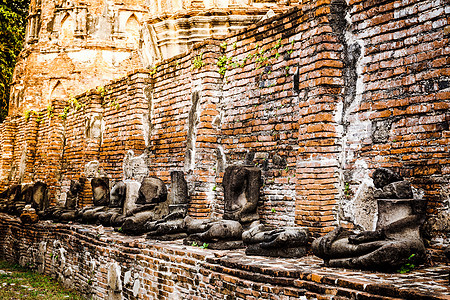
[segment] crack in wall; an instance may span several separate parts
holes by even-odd
[[[348,3],[344,1],[336,1],[332,7],[332,12],[330,15],[330,24],[343,47],[342,54],[342,60],[344,64],[342,75],[344,80],[343,95],[341,102],[337,104],[335,115],[337,130],[339,135],[338,142],[341,148],[338,155],[339,173],[339,179],[338,188],[340,201],[338,206],[337,217],[338,222],[343,221],[355,222],[355,212],[351,209],[345,208],[347,196],[345,192],[349,184],[349,175],[345,172],[348,161],[353,158],[352,150],[349,146],[349,139],[354,139],[351,135],[352,126],[356,123],[364,128],[369,124],[362,124],[357,120],[352,120],[352,113],[358,108],[362,98],[361,95],[364,89],[362,75],[364,46],[363,42],[356,37],[352,31],[351,27],[352,25]],[[368,178],[360,178],[362,182]]]

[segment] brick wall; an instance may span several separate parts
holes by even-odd
[[[448,5],[439,1],[421,1],[410,2],[381,1],[330,1],[308,2],[277,16],[230,35],[218,37],[195,45],[192,51],[165,61],[151,69],[136,71],[105,86],[103,90],[92,90],[76,97],[81,106],[76,112],[72,107],[65,121],[57,118],[68,103],[55,105],[55,115],[50,121],[43,110],[43,121],[37,123],[35,114],[26,122],[23,116],[9,119],[2,124],[2,186],[21,180],[17,176],[7,181],[7,173],[21,165],[21,151],[26,143],[25,176],[50,183],[56,195],[68,185],[68,179],[85,178],[84,167],[89,161],[98,160],[102,171],[113,180],[121,179],[123,159],[127,150],[133,150],[137,156],[147,149],[149,160],[149,175],[158,176],[168,184],[170,170],[184,170],[189,183],[191,198],[189,214],[199,218],[222,214],[223,192],[221,180],[226,165],[247,162],[263,168],[264,183],[259,208],[261,218],[271,224],[308,226],[315,236],[329,231],[339,223],[350,227],[360,225],[354,220],[360,212],[345,208],[353,205],[372,171],[379,166],[391,167],[400,172],[418,188],[423,188],[429,203],[429,223],[435,236],[447,236],[449,229],[445,222],[449,199],[448,103],[448,27],[447,23]],[[81,206],[91,204],[90,183],[86,180]],[[91,137],[92,120],[99,120],[101,135]]]
[[[351,171],[362,161],[372,170],[377,167],[390,167],[396,169],[416,187],[423,189],[428,200],[428,212],[441,218],[448,218],[449,197],[448,192],[450,174],[449,163],[449,73],[448,21],[449,5],[447,1],[351,1],[349,9],[350,33],[348,40],[361,44],[362,50],[357,63],[357,84],[355,96],[351,101],[345,115],[348,126],[344,135],[347,142],[346,164],[345,169]],[[449,231],[448,224],[437,224],[433,217],[429,223],[432,230]]]
[[[447,275],[448,269],[441,265],[431,270],[414,271],[406,276],[402,274],[394,274],[368,273],[346,270],[342,272],[320,266],[321,260],[310,257],[293,260],[245,256],[241,250],[233,251],[219,251],[183,245],[179,242],[166,242],[147,240],[140,237],[126,237],[101,227],[86,225],[53,224],[44,222],[34,225],[21,225],[19,220],[0,213],[0,258],[17,263],[56,278],[66,286],[76,290],[89,299],[292,299],[381,299],[385,300],[402,299],[448,299],[448,292],[442,279]]]

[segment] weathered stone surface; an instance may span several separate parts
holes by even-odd
[[[93,197],[93,202],[94,206],[107,206],[109,203],[109,179],[105,177],[96,177],[91,180],[92,191]]]
[[[413,194],[412,190],[411,185],[408,181],[396,181],[398,182],[393,182],[386,185],[381,189],[378,189],[374,191],[374,197],[378,199],[411,199],[413,198]]]
[[[324,259],[326,265],[337,267],[367,269],[387,271],[395,271],[406,263],[417,264],[422,262],[425,258],[425,247],[420,235],[420,226],[423,224],[426,210],[426,201],[419,199],[378,199],[378,219],[375,231],[366,231],[356,234],[340,227],[313,242],[312,247],[314,254]],[[390,181],[399,179],[383,168],[378,174],[388,174],[389,180],[380,180],[378,186],[384,189],[387,185],[393,191],[392,195],[396,197],[396,192],[401,190],[400,194],[411,191],[410,185],[402,181],[395,181],[396,185]]]
[[[126,186],[126,191],[125,195],[126,195],[123,209],[123,213],[125,216],[130,215],[130,212],[137,207],[136,202],[138,198],[139,189],[140,187],[140,183],[136,181],[132,180],[126,180],[124,182]]]
[[[94,178],[101,177],[99,166],[100,165],[99,161],[95,160],[87,163],[84,168],[84,172],[86,177],[89,178]]]
[[[142,205],[149,204],[158,203],[167,201],[167,189],[164,182],[160,179],[155,177],[145,177],[141,183],[138,194],[138,199],[136,200],[136,204],[144,204]]]
[[[107,280],[108,286],[107,284],[108,290],[107,289],[108,294],[108,298],[106,299],[114,300],[118,299],[122,299],[121,293],[122,291],[121,269],[121,268],[117,262],[110,264],[108,269]]]
[[[393,7],[391,0],[380,3],[371,15],[373,3],[319,3],[305,2],[288,13],[224,38],[196,45],[192,51],[160,64],[153,70],[135,72],[104,87],[105,93],[92,90],[73,98],[67,95],[75,92],[66,86],[72,74],[95,85],[96,74],[85,72],[77,63],[84,57],[92,67],[109,63],[119,70],[121,62],[133,64],[133,60],[123,59],[110,52],[96,52],[97,61],[81,49],[83,43],[96,48],[96,41],[74,37],[78,44],[58,47],[60,30],[57,19],[54,26],[42,26],[41,34],[51,38],[49,48],[34,52],[41,60],[34,67],[31,59],[18,67],[12,101],[25,109],[32,109],[26,105],[42,102],[36,97],[22,95],[30,90],[19,85],[41,81],[21,79],[29,70],[52,78],[38,91],[53,98],[27,120],[22,113],[13,114],[1,126],[1,156],[0,187],[20,182],[30,182],[35,179],[48,182],[51,202],[59,198],[61,180],[82,175],[85,163],[97,158],[111,179],[120,179],[121,158],[129,148],[140,154],[147,147],[151,149],[149,171],[167,182],[169,167],[182,168],[186,147],[189,112],[192,105],[191,96],[196,90],[200,96],[199,126],[193,136],[195,168],[188,174],[193,201],[189,214],[199,218],[221,215],[224,209],[218,207],[222,202],[221,166],[245,160],[245,153],[268,153],[269,169],[264,172],[265,184],[259,210],[262,220],[274,224],[308,226],[315,235],[320,235],[342,221],[339,206],[347,195],[338,189],[348,181],[356,189],[358,182],[352,181],[357,160],[367,162],[368,173],[378,166],[405,166],[402,175],[424,189],[433,202],[428,214],[432,217],[447,209],[445,198],[437,196],[441,187],[448,185],[448,109],[447,100],[448,80],[441,74],[446,71],[445,52],[417,51],[417,44],[401,42],[415,39],[418,30],[426,43],[422,47],[435,48],[448,33],[446,14],[442,1],[420,1],[416,3],[421,15],[432,16],[433,27],[426,20],[409,30],[418,14],[405,14],[411,5],[403,2]],[[92,34],[98,30],[102,37],[117,43],[125,31],[111,32],[125,24],[130,12],[122,9],[109,11],[109,3],[99,24],[94,13],[85,32]],[[89,139],[84,135],[86,120],[97,114],[102,115],[105,123],[101,141]],[[77,111],[72,107],[65,121],[58,117],[70,99],[87,105]],[[221,75],[215,63],[220,57],[237,59]],[[45,65],[70,70],[69,74],[45,71]],[[272,164],[275,153],[286,159],[286,166]],[[386,14],[395,16],[382,22],[370,22],[374,18]],[[54,117],[46,116],[46,104],[55,106]],[[101,42],[102,51],[119,51],[109,44]],[[81,205],[90,205],[88,184]],[[65,12],[73,12],[74,7],[58,7],[59,17]],[[322,49],[331,39],[336,47],[327,47],[322,51],[305,51],[305,49]],[[333,57],[331,64],[314,64],[324,57]],[[201,62],[201,52],[205,65],[200,68],[192,67],[195,61]],[[269,58],[268,67],[261,66],[256,60]],[[329,29],[316,39],[314,35],[325,27]],[[118,20],[117,27],[107,20],[108,16]],[[447,231],[439,231],[435,236],[447,236]],[[53,23],[51,12],[44,23]],[[372,134],[378,129],[383,129],[380,135]],[[142,40],[150,36],[142,31]],[[365,43],[370,40],[375,48]],[[244,63],[244,57],[253,57]]]
[[[154,177],[146,177],[141,184],[133,182],[128,183],[127,188],[126,211],[124,208],[124,214],[125,218],[121,228],[124,233],[135,234],[140,234],[147,231],[145,223],[163,219],[169,213],[169,204],[167,200],[167,189],[163,181]]]
[[[32,183],[21,185],[13,185],[9,187],[0,193],[0,211],[7,212],[18,216],[21,215],[26,205],[30,205],[34,211],[33,213],[37,213],[39,215],[44,214],[44,211],[48,208],[49,202],[48,204],[47,185],[41,182]]]
[[[115,183],[110,192],[110,202],[108,207],[105,207],[99,211],[93,213],[93,218],[98,219],[98,222],[104,225],[119,226],[122,224],[125,216],[123,214],[123,208],[126,196],[126,185],[123,181],[119,181]]]
[[[170,173],[171,179],[171,188],[169,196],[170,204],[173,210],[176,210],[177,205],[183,205],[182,206],[188,203],[189,199],[188,188],[187,183],[184,177],[184,173],[181,171],[173,171]],[[172,211],[170,213],[174,212],[176,211]]]
[[[126,196],[126,185],[123,181],[119,181],[115,183],[111,189],[110,194],[110,207],[118,208],[122,208],[123,207]]]
[[[184,177],[184,173],[181,171],[171,171],[171,187],[169,197],[169,214],[160,220],[150,221],[145,224],[145,231],[148,232],[147,238],[156,238],[164,240],[171,240],[180,238],[184,238],[187,236],[186,231],[187,230],[184,218],[185,218],[188,210],[188,206],[187,204],[189,199],[187,183]]]
[[[21,190],[21,186],[19,185],[11,185],[0,194],[0,198],[2,199],[2,205],[3,211],[12,214],[16,214],[18,213],[16,209],[15,203],[16,201],[20,201]]]
[[[321,259],[311,256],[294,259],[281,259],[246,255],[241,251],[218,251],[182,245],[179,241],[172,242],[154,241],[124,237],[107,230],[101,238],[95,238],[95,227],[76,224],[42,223],[37,226],[26,226],[19,223],[16,218],[0,213],[0,232],[8,232],[8,228],[12,228],[10,235],[0,235],[0,249],[4,249],[4,255],[29,266],[36,266],[35,259],[45,258],[45,273],[56,277],[70,267],[72,270],[73,288],[82,293],[85,298],[94,298],[105,299],[108,288],[108,273],[110,264],[116,262],[121,268],[122,291],[125,298],[132,295],[135,280],[140,280],[140,291],[137,299],[145,298],[148,292],[164,294],[166,285],[175,289],[167,294],[175,299],[189,299],[193,297],[207,298],[214,293],[214,299],[224,299],[228,296],[240,293],[251,293],[258,300],[273,300],[274,296],[285,296],[300,300],[307,292],[313,299],[330,298],[330,293],[349,296],[356,299],[362,295],[367,298],[426,299],[432,298],[443,300],[448,298],[449,290],[447,279],[449,267],[444,264],[437,264],[405,274],[383,274],[364,271],[341,270],[330,268],[323,268]],[[62,242],[63,252],[53,246],[54,239],[71,242]],[[38,250],[42,243],[47,243],[44,251]],[[268,287],[281,293],[267,292]],[[14,247],[17,241],[21,241],[21,247]],[[61,259],[62,252],[65,258],[64,265]]]
[[[276,228],[260,224],[254,226],[242,234],[242,241],[248,246],[246,250],[246,255],[256,255],[282,257],[300,257],[306,254],[309,236],[308,230],[304,228],[294,227],[284,227]]]
[[[233,220],[243,223],[247,223],[259,219],[256,213],[257,203],[258,203],[261,184],[261,170],[255,167],[231,166],[226,168],[223,180],[224,190],[224,219]]]
[[[33,187],[32,206],[34,208],[39,212],[42,212],[46,210],[49,206],[48,191],[47,184],[39,181],[35,183],[34,183]]]
[[[272,257],[295,258],[306,256],[308,252],[308,247],[304,246],[295,247],[277,248],[265,248],[261,247],[261,244],[249,244],[251,245],[246,245],[245,254],[248,255],[269,256]]]
[[[206,220],[195,220],[189,217],[185,217],[185,224],[187,231],[190,235],[183,242],[188,245],[194,242],[202,244],[205,243],[217,243],[212,247],[220,247],[214,249],[228,249],[225,247],[242,247],[243,244],[241,240],[244,227],[249,227],[258,217],[256,210],[259,197],[259,192],[261,185],[261,170],[255,167],[239,166],[230,166],[226,168],[223,180],[224,190],[224,211],[223,220],[212,219]]]
[[[20,216],[20,219],[23,224],[31,224],[35,223],[39,221],[39,217],[36,212],[34,208],[31,207],[31,205],[26,205],[22,212]]]
[[[71,180],[70,183],[70,187],[66,197],[65,208],[71,210],[73,210],[77,208],[78,197],[79,191],[80,193],[82,187],[80,182],[75,180]]]
[[[377,168],[372,175],[373,182],[376,188],[382,188],[387,185],[394,182],[401,181],[403,180],[403,178],[397,174],[390,170],[385,168]]]
[[[145,152],[138,156],[134,156],[134,151],[128,150],[124,158],[123,163],[123,176],[124,180],[135,180],[141,182],[147,177],[149,172],[148,165],[148,154],[149,153]]]

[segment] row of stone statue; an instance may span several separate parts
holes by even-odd
[[[76,209],[77,198],[82,186],[77,180],[71,182],[64,207],[49,207],[46,198],[46,186],[39,182],[25,189],[14,185],[0,194],[0,199],[8,199],[0,203],[1,210],[17,214],[27,203],[36,209],[41,219],[52,219],[60,221],[78,221],[84,223],[100,223],[106,226],[113,226],[127,234],[140,234],[147,233],[148,238],[163,240],[183,239],[186,245],[204,245],[214,249],[233,249],[246,247],[246,254],[283,257],[300,257],[308,253],[310,237],[308,229],[299,227],[275,227],[264,224],[259,219],[257,208],[262,181],[260,168],[246,166],[230,166],[225,171],[223,180],[224,196],[224,213],[222,219],[194,219],[187,215],[189,200],[187,183],[182,172],[178,171],[171,172],[171,186],[169,195],[163,181],[155,177],[146,177],[140,182],[128,180],[116,182],[109,191],[109,180],[105,178],[95,178],[91,180],[93,199],[93,205],[82,209]],[[364,269],[393,270],[406,263],[417,263],[423,260],[425,255],[425,248],[418,229],[424,220],[425,201],[418,199],[414,199],[411,184],[389,170],[381,168],[374,172],[375,195],[378,200],[378,221],[375,231],[351,232],[340,227],[313,242],[311,246],[313,253],[324,259],[326,264],[332,266]],[[28,210],[24,209],[22,217],[27,215]]]

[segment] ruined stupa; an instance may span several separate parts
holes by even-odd
[[[88,0],[84,1],[40,0],[31,0],[24,49],[19,57],[12,80],[9,114],[14,115],[22,114],[26,111],[42,109],[58,100],[66,100],[87,90],[124,76],[131,71],[142,68],[152,68],[158,62],[189,50],[191,45],[214,35],[224,35],[234,30],[240,29],[255,23],[269,12],[269,15],[286,10],[290,6],[288,3],[271,1],[204,1],[148,0],[104,1]]]

